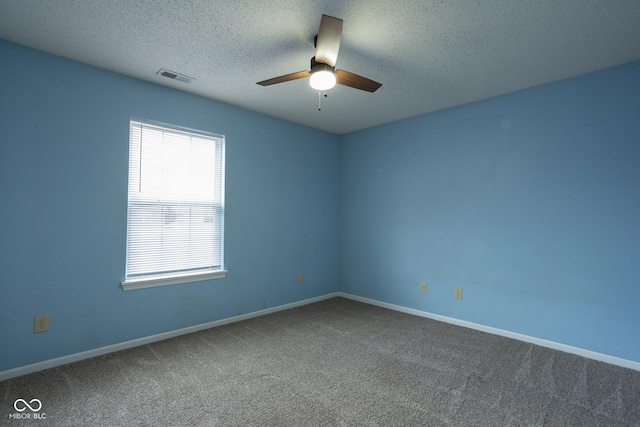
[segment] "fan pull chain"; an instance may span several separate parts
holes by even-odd
[[[321,111],[321,91],[318,91],[318,111]],[[326,90],[324,93],[324,97],[327,98],[328,96]]]

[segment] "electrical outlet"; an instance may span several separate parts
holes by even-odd
[[[298,277],[298,284],[300,285],[304,284],[304,275],[300,274]]]
[[[427,283],[425,282],[421,282],[421,292],[426,293],[427,291]]]
[[[462,288],[456,286],[454,295],[456,299],[462,299],[463,297],[463,293]]]
[[[39,316],[34,317],[34,333],[39,333],[48,331],[49,316],[47,315],[43,315]]]

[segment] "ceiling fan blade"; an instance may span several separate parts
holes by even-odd
[[[383,85],[379,83],[359,75],[343,70],[336,70],[335,73],[336,79],[336,83],[369,92],[374,92]]]
[[[336,63],[340,44],[343,24],[343,20],[325,15],[322,15],[322,17],[316,41],[316,47],[315,62],[324,63],[334,67]]]
[[[273,78],[256,83],[263,86],[267,86],[303,78],[310,76],[310,72],[305,70],[306,71],[301,71]]]

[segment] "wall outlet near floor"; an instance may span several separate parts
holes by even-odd
[[[301,273],[298,277],[298,285],[300,285],[304,284],[304,275],[302,274]]]
[[[463,297],[463,292],[461,287],[456,287],[454,293],[455,298],[458,299],[462,299]]]
[[[421,292],[426,293],[427,291],[427,283],[425,282],[421,282]]]
[[[34,317],[34,333],[39,333],[48,331],[49,316],[47,315],[43,315],[39,316]]]

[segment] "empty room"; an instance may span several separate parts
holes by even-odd
[[[636,0],[324,1],[112,0],[0,0],[0,425],[415,426],[640,426],[640,3]]]

